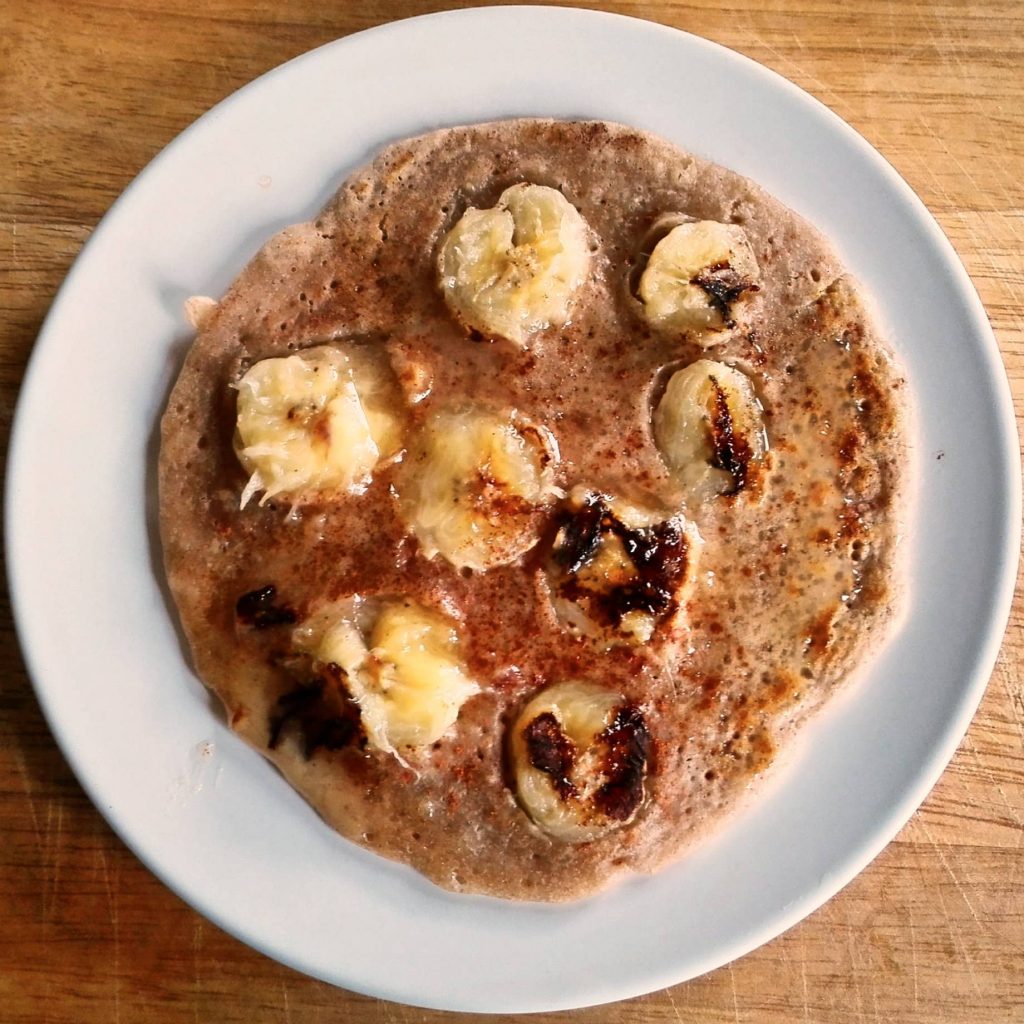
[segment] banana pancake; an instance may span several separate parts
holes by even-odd
[[[887,634],[899,596],[898,549],[906,452],[903,380],[852,282],[821,235],[750,181],[632,128],[597,122],[517,120],[442,130],[392,145],[346,181],[318,218],[272,237],[219,302],[192,305],[199,330],[164,413],[159,473],[161,529],[168,577],[198,674],[223,701],[231,727],[269,758],[342,836],[417,869],[444,888],[516,898],[566,901],[672,859],[737,807],[811,712],[831,696]]]

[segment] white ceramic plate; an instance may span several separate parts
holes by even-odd
[[[247,943],[303,971],[357,991],[429,1007],[506,1012],[574,1007],[633,996],[700,974],[758,946],[816,908],[863,868],[903,824],[934,783],[964,732],[988,678],[1008,613],[1020,520],[1017,445],[1007,383],[983,310],[953,251],[922,205],[878,153],[827,109],[775,74],[714,44],[645,22],[572,9],[496,8],[431,16],[361,33],[303,56],[246,87],[203,117],[154,160],[109,212],[70,274],[41,333],[21,399],[11,454],[6,511],[11,581],[21,639],[42,704],[64,753],[97,806],[140,858],[198,910]],[[871,293],[908,372],[920,419],[915,449],[920,491],[911,529],[911,608],[905,625],[852,694],[811,726],[787,771],[731,826],[675,867],[574,906],[548,908],[452,895],[335,837],[265,761],[230,735],[185,661],[162,582],[153,487],[158,418],[188,339],[181,303],[190,293],[220,294],[258,245],[277,229],[315,214],[345,175],[388,141],[443,125],[514,115],[603,118],[646,128],[752,177],[824,230]]]

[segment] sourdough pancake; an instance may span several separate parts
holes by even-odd
[[[656,870],[734,810],[810,713],[833,695],[885,636],[899,598],[898,556],[905,463],[904,382],[860,295],[823,237],[752,182],[634,129],[600,122],[510,121],[443,130],[392,145],[346,181],[318,218],[272,237],[215,306],[207,305],[163,419],[159,482],[166,570],[198,674],[223,701],[231,727],[268,757],[342,836],[414,867],[446,889],[539,900],[578,899],[628,872]]]

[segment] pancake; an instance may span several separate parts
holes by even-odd
[[[901,521],[907,453],[904,380],[859,291],[822,235],[749,180],[630,127],[597,122],[518,120],[446,129],[391,145],[346,180],[319,217],[272,237],[202,320],[163,416],[159,474],[161,530],[167,574],[198,676],[222,699],[231,728],[271,760],[328,823],[349,840],[409,865],[446,889],[519,899],[572,900],[675,859],[744,803],[811,713],[829,700],[883,642],[899,609]],[[335,445],[338,465],[282,470],[259,431],[274,413],[301,426],[303,459]],[[275,388],[340,384],[307,407],[266,404],[272,366]],[[558,245],[541,270],[528,261],[549,250],[524,242],[528,213]],[[540,204],[520,215],[526,184]],[[502,257],[479,287],[481,265]]]

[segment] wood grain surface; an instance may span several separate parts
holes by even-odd
[[[627,1003],[534,1019],[609,1022],[965,1021],[973,1024],[1024,1019],[1024,607],[1019,587],[1009,630],[983,703],[953,762],[923,807],[879,858],[839,895],[791,931],[746,957],[701,979]],[[301,52],[356,30],[441,8],[427,2],[272,0],[77,0],[0,0],[0,432],[8,436],[18,388],[40,324],[60,282],[99,218],[146,163],[200,113],[252,78]],[[355,995],[306,978],[252,951],[197,915],[156,880],[117,839],[83,793],[51,738],[22,666],[5,592],[0,607],[0,1021],[57,1022],[442,1022],[457,1015],[417,1010]],[[686,29],[737,49],[794,80],[852,124],[892,162],[934,213],[967,266],[991,318],[1011,378],[1018,419],[1024,407],[1024,5],[1018,2],[951,3],[800,0],[674,0],[609,4],[605,8]]]

